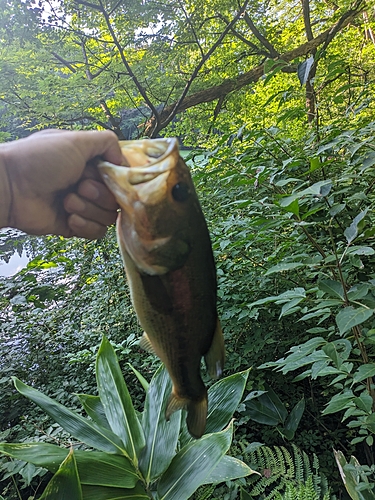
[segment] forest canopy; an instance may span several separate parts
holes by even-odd
[[[13,140],[45,128],[112,129],[120,139],[178,137],[183,156],[189,164],[210,231],[218,276],[218,307],[227,347],[225,379],[210,388],[215,395],[232,383],[236,390],[233,427],[214,427],[226,447],[223,458],[226,468],[243,462],[258,474],[218,476],[197,483],[192,499],[374,499],[375,369],[375,247],[374,243],[375,88],[375,2],[360,0],[247,0],[243,1],[85,0],[38,1],[0,0],[0,141]],[[84,416],[104,415],[89,411],[87,400],[99,404],[100,374],[96,388],[95,358],[117,356],[137,417],[150,409],[147,388],[168,384],[154,356],[139,349],[137,339],[142,333],[135,316],[116,243],[114,227],[98,242],[51,237],[34,238],[9,230],[0,233],[0,258],[7,262],[14,252],[27,251],[30,263],[13,277],[0,277],[0,386],[0,442],[0,498],[12,500],[40,498],[55,470],[10,454],[6,444],[30,442],[61,447],[66,468],[75,465],[68,448],[72,443],[80,470],[81,451],[90,447],[18,393],[35,396],[35,389]],[[155,476],[154,480],[134,486],[134,498],[159,498],[152,485],[169,481]],[[175,450],[191,445],[181,430]]]

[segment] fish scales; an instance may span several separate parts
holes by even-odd
[[[201,359],[204,355],[210,375],[215,378],[221,375],[224,362],[224,343],[216,309],[216,272],[208,230],[188,168],[179,155],[177,141],[172,139],[155,139],[157,140],[127,141],[123,144],[124,166],[117,166],[104,161],[99,164],[99,168],[106,183],[114,194],[121,208],[117,223],[117,236],[130,288],[132,301],[139,321],[145,333],[141,341],[142,346],[154,352],[164,363],[172,379],[173,387],[166,413],[167,419],[176,410],[186,407],[188,430],[193,437],[200,438],[204,432],[207,413],[207,392],[200,374]]]

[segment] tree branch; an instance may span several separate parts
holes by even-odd
[[[247,24],[254,35],[260,42],[269,52],[271,54],[271,58],[275,58],[279,56],[279,54],[273,46],[259,31],[254,24],[249,15],[245,12],[244,15],[244,19]]]
[[[195,93],[178,100],[177,102],[165,108],[160,115],[161,123],[165,124],[172,113],[176,114],[204,102],[210,102],[241,88],[259,80],[264,73],[264,66],[262,64],[243,74],[234,79],[226,79],[221,84]],[[292,50],[280,55],[279,59],[289,62],[299,57],[307,55],[323,44],[327,44],[327,40],[331,40],[336,33],[346,26],[361,12],[360,7],[361,1],[357,3],[358,10],[352,10],[348,11],[331,27],[323,32],[312,40],[307,42]],[[153,116],[146,124],[145,129],[145,135],[151,137],[155,129],[155,120]]]
[[[229,23],[217,40],[201,60],[194,70],[185,86],[185,87],[180,97],[175,104],[165,107],[162,114],[166,118],[156,123],[151,117],[150,123],[153,122],[153,128],[150,132],[150,136],[153,137],[158,133],[160,129],[165,127],[172,121],[186,97],[191,85],[203,66],[221,43],[227,34],[242,15],[246,8],[249,0],[246,0],[242,7],[238,12],[230,24]]]
[[[72,65],[72,64],[67,61],[62,57],[60,56],[55,52],[51,52],[52,55],[65,66],[73,73],[76,73],[77,71]]]

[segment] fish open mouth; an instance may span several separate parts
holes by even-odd
[[[123,157],[123,165],[118,165],[105,161],[99,161],[97,165],[102,176],[107,186],[111,189],[121,207],[124,208],[129,204],[129,200],[135,195],[135,190],[138,199],[146,203],[152,204],[157,202],[165,193],[167,179],[171,170],[176,166],[179,160],[179,155],[178,140],[175,138],[166,138],[164,139],[151,139],[128,141],[120,141]]]
[[[171,161],[174,155],[173,153],[178,150],[178,141],[174,138],[168,138],[166,139],[156,139],[125,141],[120,141],[124,161],[122,165],[131,169],[127,171],[127,181],[132,185],[140,184],[151,180],[163,173],[169,171],[172,165]],[[108,165],[108,162],[101,162],[101,165]]]

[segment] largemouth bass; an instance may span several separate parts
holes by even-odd
[[[173,382],[173,388],[166,410],[166,419],[175,411],[183,408],[187,410],[187,427],[193,438],[200,438],[204,433],[207,414],[207,391],[200,374],[201,358],[204,356],[209,375],[216,380],[222,373],[224,362],[224,342],[216,308],[216,272],[208,229],[194,187],[189,170],[180,156],[176,139],[148,139],[135,141],[122,141],[123,167],[101,161],[98,166],[105,183],[113,193],[121,208],[117,221],[117,236],[130,288],[132,301],[140,323],[145,332],[140,343],[142,347],[155,353],[165,365]]]

